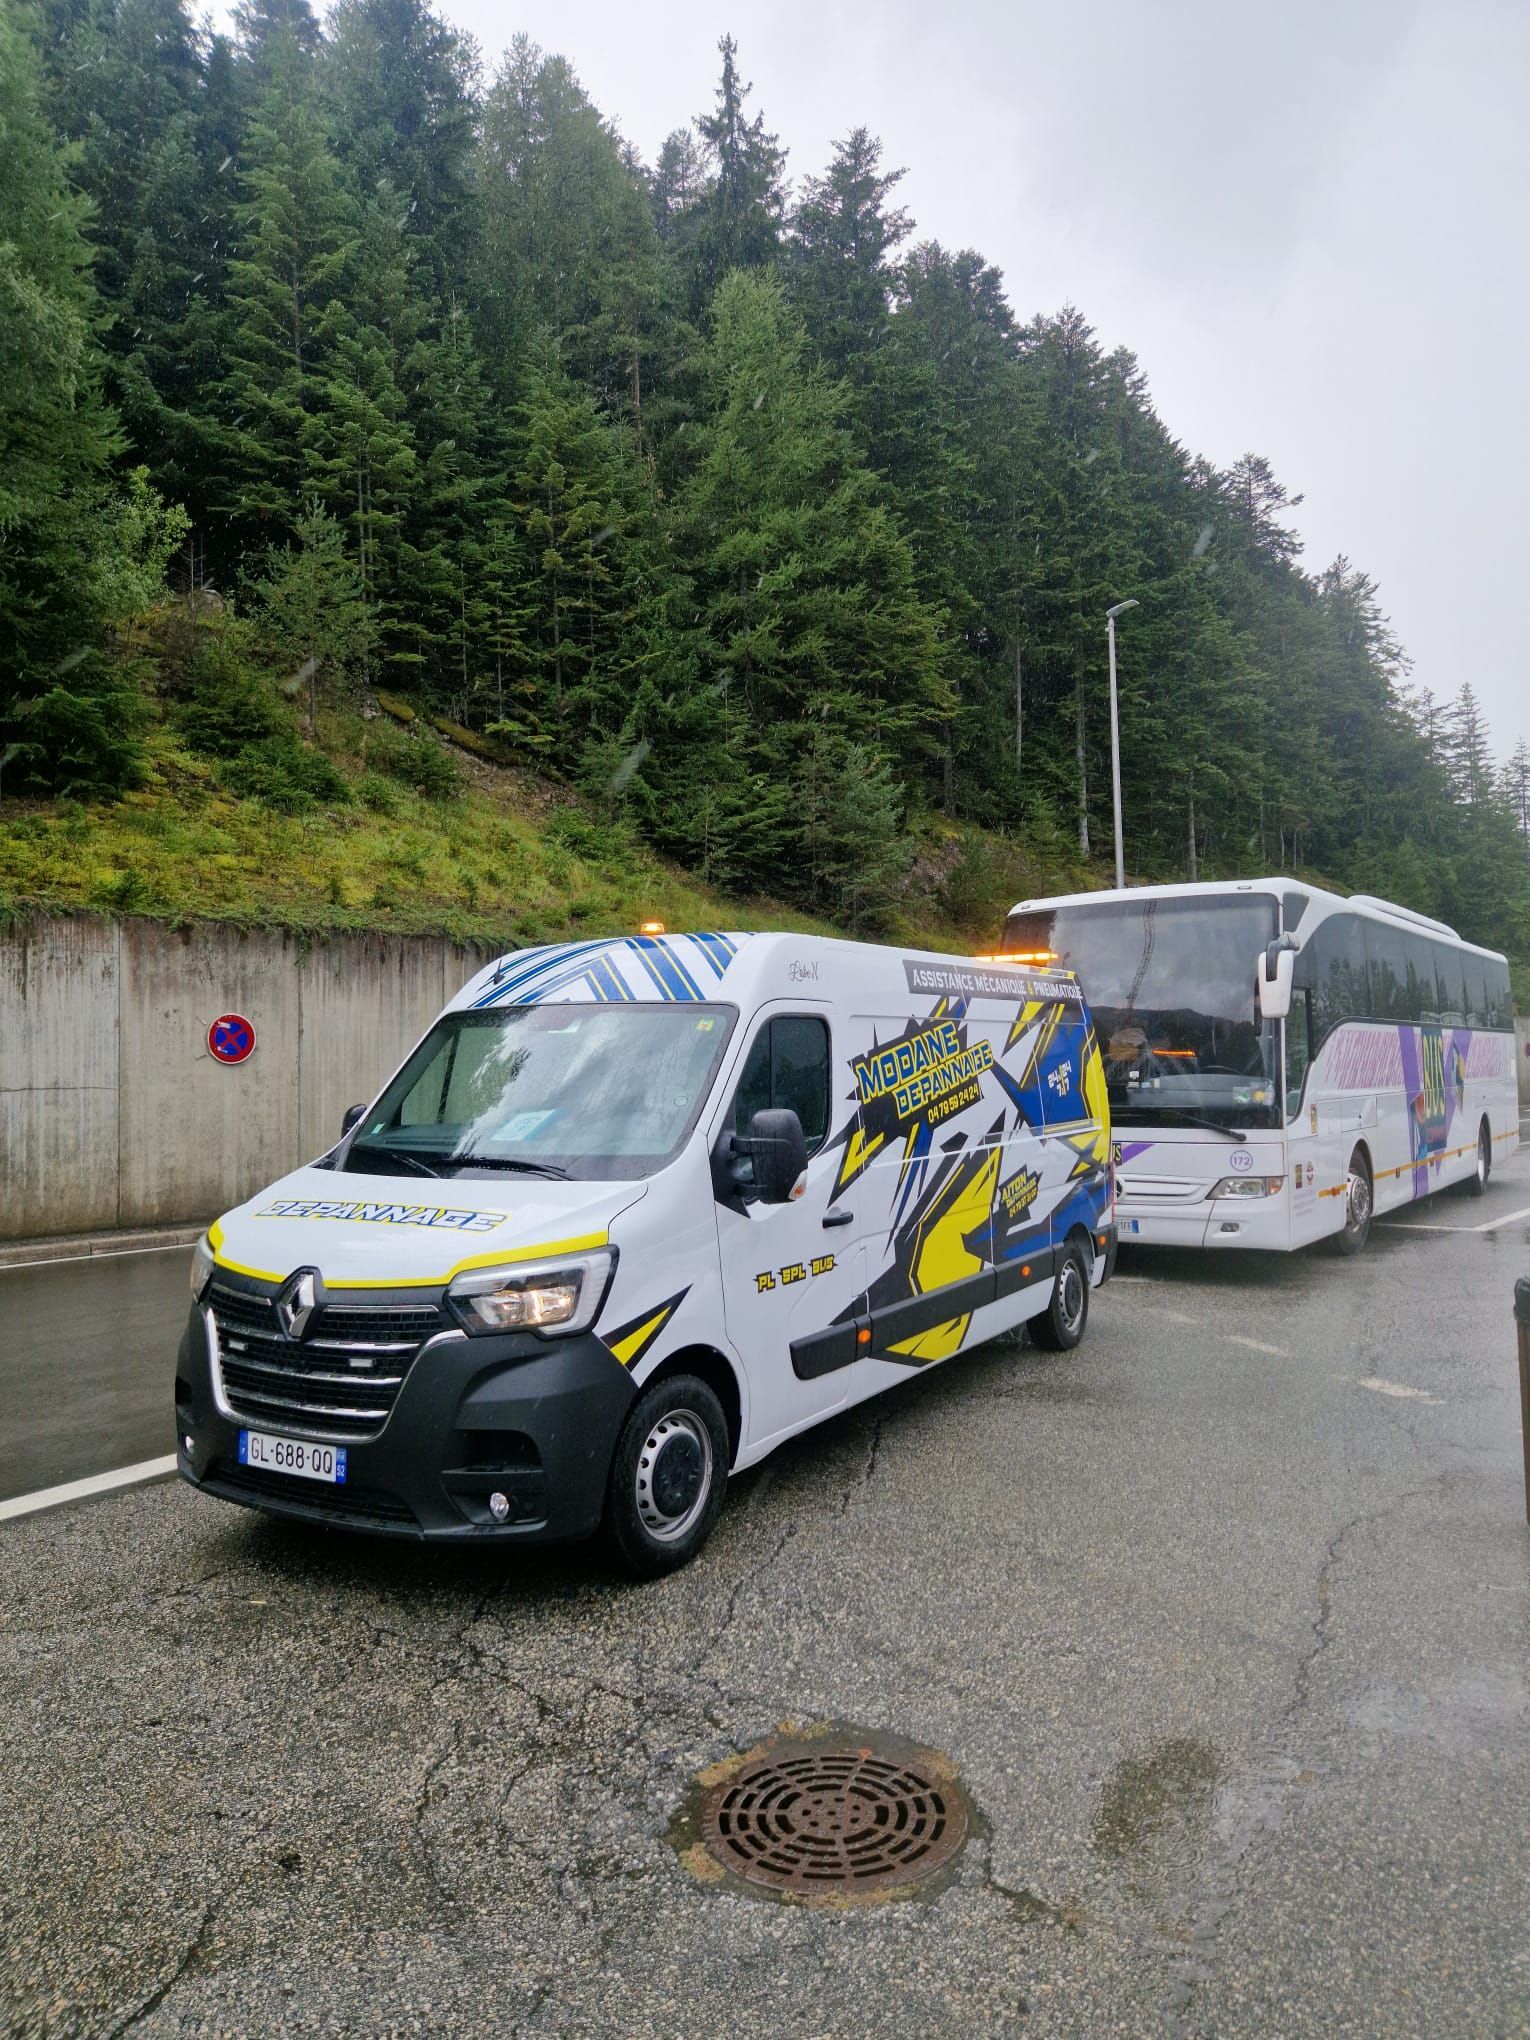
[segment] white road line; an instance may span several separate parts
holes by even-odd
[[[1429,1404],[1438,1404],[1439,1398],[1423,1390],[1377,1377],[1361,1379],[1358,1385],[1370,1391],[1397,1398],[1419,1400]]]
[[[139,1463],[0,1502],[0,1521],[21,1517],[124,1487],[154,1480],[172,1473],[176,1466],[175,1455]]]
[[[1424,1231],[1465,1235],[1490,1233],[1504,1226],[1530,1218],[1530,1206],[1480,1224],[1469,1226],[1452,1226],[1433,1224],[1421,1221],[1387,1220],[1381,1221],[1390,1229]]]
[[[1243,1335],[1226,1335],[1228,1342],[1240,1345],[1260,1353],[1274,1357],[1287,1358],[1291,1356],[1283,1349]]]
[[[0,1263],[0,1274],[25,1270],[88,1262],[98,1263],[141,1254],[165,1252],[191,1253],[194,1242],[187,1242],[109,1250],[93,1254],[63,1256],[46,1259]]]
[[[1530,1217],[1530,1206],[1471,1228],[1474,1232],[1485,1233],[1493,1231],[1501,1227]]]

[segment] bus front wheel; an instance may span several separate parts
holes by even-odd
[[[1491,1134],[1488,1122],[1485,1118],[1480,1125],[1476,1157],[1472,1174],[1467,1180],[1467,1190],[1470,1195],[1477,1197],[1485,1195],[1491,1174],[1492,1158]]]
[[[1335,1249],[1342,1255],[1352,1256],[1361,1252],[1367,1243],[1371,1232],[1373,1212],[1373,1188],[1370,1164],[1364,1148],[1357,1147],[1350,1157],[1346,1179],[1343,1227],[1334,1238]]]

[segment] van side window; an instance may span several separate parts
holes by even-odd
[[[762,1026],[749,1051],[735,1097],[734,1124],[737,1135],[746,1137],[754,1114],[763,1109],[793,1109],[801,1122],[810,1154],[821,1146],[828,1132],[830,1043],[828,1025],[816,1015],[776,1015]]]

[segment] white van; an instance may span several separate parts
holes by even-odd
[[[180,1472],[209,1493],[267,1510],[410,1536],[533,1541],[608,1532],[631,1570],[651,1576],[687,1561],[713,1527],[730,1470],[750,1466],[787,1438],[927,1366],[1028,1320],[1042,1345],[1073,1347],[1114,1257],[1110,1132],[1101,1062],[1077,982],[1069,975],[783,933],[601,939],[510,954],[485,969],[454,999],[370,1107],[351,1109],[339,1146],[224,1216],[198,1247],[175,1389]]]

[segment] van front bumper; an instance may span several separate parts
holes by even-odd
[[[410,1363],[385,1421],[372,1437],[341,1436],[314,1423],[242,1415],[222,1389],[210,1314],[194,1306],[179,1350],[175,1396],[178,1470],[189,1483],[223,1499],[290,1517],[387,1535],[461,1541],[553,1542],[587,1537],[599,1527],[616,1439],[636,1393],[627,1371],[592,1332],[551,1340],[524,1333],[471,1337],[449,1331],[426,1342]],[[338,1485],[241,1464],[240,1433],[247,1430],[323,1442],[346,1452],[346,1480]],[[489,1507],[496,1493],[508,1504],[501,1521]]]

